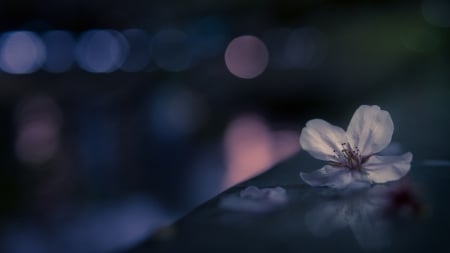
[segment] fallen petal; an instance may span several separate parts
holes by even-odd
[[[267,188],[260,188],[253,186],[249,186],[240,192],[238,196],[233,194],[223,198],[220,204],[221,207],[227,209],[235,211],[251,212],[258,213],[264,213],[276,210],[277,209],[287,202],[287,196],[286,191],[283,187]]]

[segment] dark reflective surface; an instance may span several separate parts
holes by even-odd
[[[345,190],[334,190],[326,189],[322,190],[317,193],[318,204],[306,213],[304,220],[307,228],[313,235],[319,238],[326,238],[345,229],[349,228],[353,234],[358,244],[365,250],[377,250],[386,248],[396,239],[392,232],[392,226],[396,219],[413,219],[423,214],[425,208],[423,203],[418,198],[407,179],[385,185],[375,185],[371,187],[364,187],[359,189]]]
[[[344,190],[337,190],[326,188],[314,188],[301,183],[297,175],[300,167],[314,167],[306,154],[300,153],[257,177],[232,188],[201,206],[174,224],[161,230],[131,252],[274,252],[322,252],[326,251],[339,252],[424,252],[430,250],[448,250],[446,239],[446,231],[450,226],[448,197],[450,193],[447,183],[450,178],[450,167],[440,166],[422,166],[422,161],[413,161],[411,172],[404,178],[396,182]],[[288,201],[285,205],[270,212],[254,212],[254,210],[224,208],[221,204],[224,199],[235,198],[249,185],[256,185],[260,187],[272,187],[279,185],[286,189]]]

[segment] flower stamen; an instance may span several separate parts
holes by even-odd
[[[354,148],[348,143],[341,143],[342,149],[338,151],[334,150],[333,151],[334,155],[333,156],[337,161],[330,162],[330,165],[338,167],[345,167],[349,169],[357,170],[361,170],[361,166],[364,160],[360,153],[359,149],[356,145]]]

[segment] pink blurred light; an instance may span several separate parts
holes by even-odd
[[[17,113],[17,130],[18,128],[17,137],[15,143],[15,149],[18,159],[23,162],[29,164],[41,164],[49,160],[56,155],[59,148],[61,121],[61,113],[60,109],[52,99],[46,96],[36,96],[23,101],[23,102],[19,107]]]
[[[225,62],[228,69],[232,74],[238,77],[246,79],[251,79],[256,77],[262,74],[266,68],[268,64],[269,59],[269,55],[268,50],[265,44],[257,37],[248,35],[244,35],[236,38],[231,41],[228,46],[225,53]]]
[[[284,130],[275,132],[271,131],[266,122],[260,117],[253,115],[249,115],[239,117],[232,121],[228,127],[225,134],[226,173],[224,178],[223,187],[227,188],[233,185],[265,171],[271,166],[283,159],[284,159],[298,151],[300,147],[298,143],[298,134],[293,131]]]
[[[272,134],[274,149],[274,153],[277,160],[278,161],[285,159],[292,155],[300,150],[299,137],[299,133],[289,130],[278,130],[280,131],[276,131]]]
[[[16,141],[16,152],[19,159],[24,162],[37,164],[38,163],[42,163],[50,159],[56,152],[58,148],[58,144],[59,140],[58,133],[59,130],[57,126],[45,120],[41,120],[37,121],[31,122],[21,127],[19,135]]]

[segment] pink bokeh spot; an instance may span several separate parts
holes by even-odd
[[[256,77],[262,74],[265,70],[268,64],[269,59],[269,55],[268,50],[265,44],[257,37],[248,35],[244,35],[236,38],[231,41],[228,46],[225,53],[225,62],[228,69],[232,74],[238,77],[246,79],[251,79]]]

